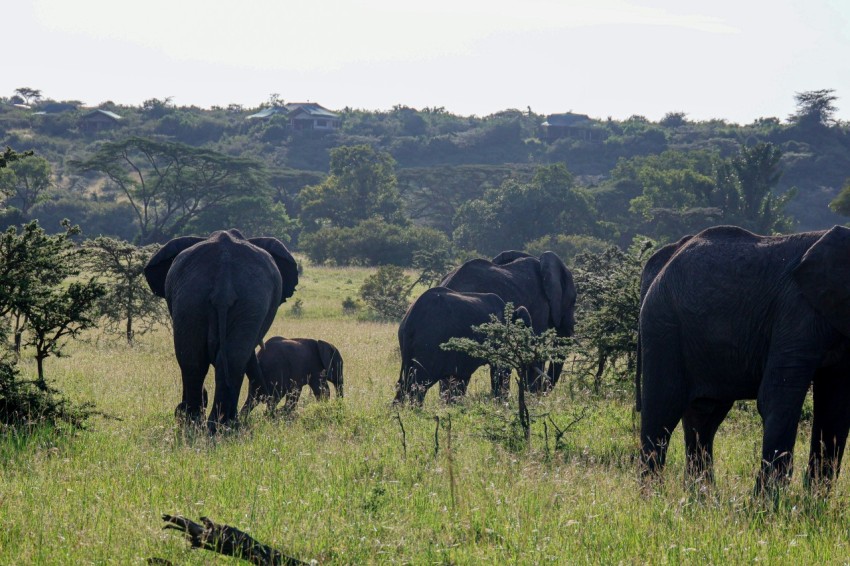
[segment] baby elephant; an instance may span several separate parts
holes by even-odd
[[[262,374],[268,385],[270,392],[270,398],[263,398],[260,384],[250,380],[248,397],[241,410],[242,418],[246,417],[257,403],[266,401],[269,412],[273,412],[281,399],[285,397],[284,412],[293,411],[304,385],[309,385],[317,399],[323,400],[329,397],[328,382],[332,383],[339,398],[343,397],[343,360],[338,349],[326,341],[304,338],[286,339],[278,335],[267,340],[257,355]]]

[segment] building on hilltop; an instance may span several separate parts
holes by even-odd
[[[100,109],[96,109],[87,113],[80,117],[79,127],[81,131],[88,132],[95,132],[114,127],[118,125],[122,119],[122,117],[110,111]]]
[[[558,139],[565,138],[579,139],[586,141],[601,141],[604,137],[604,132],[594,126],[597,124],[587,115],[569,112],[561,114],[548,115],[546,121],[541,124],[542,136],[546,141],[554,141]]]
[[[340,116],[316,103],[308,102],[304,103],[291,103],[265,108],[254,114],[247,116],[246,119],[267,119],[279,114],[285,116],[290,127],[294,130],[333,131],[339,128],[341,122]]]

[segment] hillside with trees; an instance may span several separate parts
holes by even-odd
[[[638,115],[624,120],[598,119],[570,112],[545,117],[531,110],[506,110],[486,117],[454,115],[439,107],[418,109],[398,105],[387,112],[347,108],[327,113],[322,129],[300,127],[294,115],[299,105],[285,104],[276,95],[258,109],[233,105],[208,109],[177,106],[168,98],[147,100],[139,107],[107,102],[92,110],[75,101],[55,101],[33,88],[22,88],[0,100],[0,146],[35,152],[1,170],[2,225],[19,225],[36,218],[48,231],[60,231],[63,217],[80,226],[86,237],[112,237],[143,244],[162,242],[174,236],[236,226],[249,233],[279,236],[320,263],[411,265],[422,251],[447,250],[458,257],[507,249],[555,250],[569,258],[582,251],[600,251],[613,242],[625,248],[637,234],[665,242],[714,224],[736,224],[763,234],[825,228],[842,222],[850,207],[838,196],[850,178],[850,125],[835,120],[837,96],[829,89],[796,93],[797,112],[786,118],[761,118],[746,126],[718,120],[690,121],[685,112],[670,112],[656,123]]]

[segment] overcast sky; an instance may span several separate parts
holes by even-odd
[[[150,98],[173,97],[174,104],[206,107],[236,103],[255,108],[276,92],[284,101],[314,101],[334,110],[346,107],[385,111],[398,103],[417,108],[442,106],[452,113],[483,116],[509,108],[530,109],[543,114],[572,111],[600,118],[624,119],[636,113],[656,121],[669,111],[684,111],[691,120],[725,119],[743,124],[760,117],[785,118],[795,110],[794,92],[835,88],[840,119],[850,120],[850,0],[842,0],[362,0],[148,0],[130,3],[119,0],[25,0],[3,4],[0,40],[4,53],[0,70],[0,96],[10,96],[18,87],[31,87],[56,100],[80,100],[92,106],[108,100],[135,106]]]

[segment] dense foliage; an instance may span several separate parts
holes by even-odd
[[[548,117],[526,110],[508,110],[484,117],[454,115],[441,108],[395,107],[388,111],[340,109],[341,128],[327,132],[294,129],[284,116],[246,119],[258,110],[233,105],[208,110],[173,105],[170,99],[150,99],[139,107],[105,103],[101,108],[122,116],[112,127],[92,131],[81,126],[80,118],[86,111],[77,103],[52,101],[37,89],[25,88],[14,95],[33,108],[0,97],[0,143],[37,151],[39,158],[20,160],[0,181],[7,194],[6,223],[20,223],[37,217],[49,228],[67,216],[91,236],[102,235],[145,243],[231,226],[283,238],[318,262],[410,265],[415,254],[436,245],[460,252],[488,254],[506,249],[557,247],[572,254],[616,244],[625,248],[637,233],[667,242],[715,223],[732,223],[763,233],[824,228],[841,221],[827,206],[850,176],[850,128],[834,119],[838,97],[829,89],[796,93],[797,111],[785,121],[764,117],[744,126],[719,120],[694,122],[682,111],[668,112],[658,123],[636,115],[625,120],[597,119],[567,112],[577,126],[553,133],[542,126]]]

